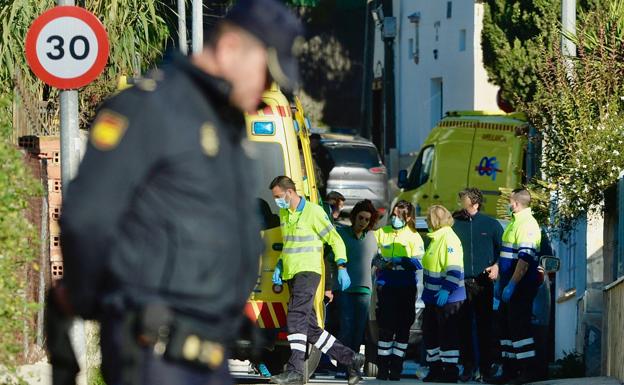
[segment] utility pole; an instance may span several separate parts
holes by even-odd
[[[203,48],[203,0],[192,0],[192,53],[195,54],[200,53]]]
[[[396,132],[395,123],[396,119],[395,104],[394,48],[394,43],[397,32],[396,18],[392,16],[392,0],[383,0],[383,11],[384,15],[382,29],[382,35],[384,43],[384,84],[383,88],[384,92],[385,108],[384,153],[388,154],[390,149],[396,147]]]
[[[360,132],[361,136],[370,139],[372,138],[372,118],[371,114],[372,94],[373,57],[374,51],[375,26],[371,24],[371,12],[375,5],[375,0],[367,0],[365,6],[365,27],[364,50],[362,82],[361,105],[360,113],[361,119],[361,123]]]
[[[178,41],[180,52],[185,55],[188,53],[187,31],[186,18],[186,0],[178,0],[177,4],[178,14]]]
[[[571,58],[576,57],[576,44],[566,37],[566,34],[574,35],[576,32],[576,0],[561,0],[561,22],[562,26],[561,47],[563,56],[566,58],[566,64],[568,71],[569,80],[572,80],[571,76],[572,74],[572,63]]]

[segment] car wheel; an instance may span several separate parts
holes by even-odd
[[[370,377],[376,377],[378,373],[378,368],[376,363],[371,362],[367,362],[365,365],[365,376]]]
[[[284,371],[286,362],[287,362],[290,356],[290,349],[285,346],[276,346],[273,351],[265,351],[262,357],[261,361],[265,364],[271,375],[281,374]]]
[[[320,361],[321,355],[321,351],[313,345],[309,345],[307,357],[304,363],[304,383],[307,383],[309,381],[310,377],[315,371]]]

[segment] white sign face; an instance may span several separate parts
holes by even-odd
[[[70,79],[79,77],[86,73],[95,63],[98,52],[98,41],[95,34],[89,25],[80,19],[73,17],[61,17],[51,21],[43,27],[36,40],[36,54],[43,68],[54,76],[65,79]]]
[[[50,86],[62,89],[75,89],[88,85],[100,75],[106,66],[109,52],[109,44],[105,28],[97,17],[83,8],[74,6],[56,6],[45,12],[33,21],[26,35],[25,46],[26,59],[32,71],[37,77]]]

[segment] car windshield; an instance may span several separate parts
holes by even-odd
[[[369,146],[347,145],[326,145],[335,163],[335,166],[351,166],[367,168],[377,167],[381,165],[379,157],[375,148]]]

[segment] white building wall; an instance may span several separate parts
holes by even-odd
[[[475,4],[475,0],[451,0],[452,5],[451,16],[447,18],[447,0],[395,0],[393,4],[398,29],[395,44],[396,112],[397,144],[400,154],[404,155],[418,150],[439,117],[431,115],[437,110],[443,114],[450,110],[497,109],[495,99],[497,88],[487,83],[487,76],[483,67],[480,41],[481,23],[483,15],[482,4]],[[418,37],[419,63],[415,63],[411,54],[413,50],[410,46],[415,38],[415,24],[411,22],[408,17],[416,12],[420,13]],[[437,78],[442,80],[442,108],[432,108],[432,104],[437,106],[439,99],[432,95],[432,80]],[[377,32],[375,59],[374,63],[383,62],[383,45]],[[465,29],[465,42],[464,49],[460,51],[460,33]],[[437,49],[437,60],[433,55]]]
[[[487,72],[483,64],[483,52],[481,48],[481,35],[483,28],[484,3],[475,3],[474,22],[474,35],[473,40],[475,45],[474,54],[475,83],[474,92],[474,110],[493,111],[500,111],[496,101],[496,97],[499,87],[489,82]]]

